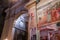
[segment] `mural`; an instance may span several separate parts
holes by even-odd
[[[36,27],[34,27],[30,29],[30,40],[36,40]]]
[[[44,5],[46,6],[42,5],[44,6],[38,10],[38,17],[37,15],[38,19],[38,28],[37,26],[38,30],[40,30],[40,40],[60,40],[59,38],[60,36],[59,37],[60,33],[60,30],[58,33],[58,27],[57,29],[56,22],[60,21],[60,2],[52,2],[54,3],[49,3],[49,5]],[[56,32],[57,30],[57,33],[54,32]],[[55,23],[53,23],[54,21]]]
[[[60,2],[56,2],[56,4],[55,2],[53,6],[52,3],[51,3],[45,7],[43,8],[45,9],[41,8],[43,9],[39,9],[38,16],[38,26],[45,24],[52,23],[53,22],[60,21]]]

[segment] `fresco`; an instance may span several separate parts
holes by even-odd
[[[52,3],[48,5],[45,7],[44,6],[44,10],[43,8],[39,10],[38,15],[38,26],[45,24],[51,23],[55,22],[60,21],[60,2],[56,2],[56,4],[55,2],[53,6]]]
[[[30,29],[30,40],[36,40],[36,28],[34,27]]]
[[[60,22],[60,2],[52,2],[54,3],[49,3],[49,5],[45,5],[45,7],[43,4],[43,7],[39,9],[37,13],[39,14],[37,14],[38,16],[37,15],[38,21],[38,28],[37,26],[38,30],[40,30],[40,40],[60,40],[59,38],[60,36],[59,37],[60,32],[59,34],[60,30],[59,32],[57,31],[58,29],[56,25],[57,22]],[[56,30],[57,32],[55,35]],[[57,33],[58,33],[58,34],[57,35]],[[57,38],[56,39],[56,37],[57,37]]]

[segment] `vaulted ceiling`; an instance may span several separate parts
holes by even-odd
[[[0,8],[4,8],[8,6],[16,3],[19,2],[25,3],[29,1],[30,0],[0,0]]]

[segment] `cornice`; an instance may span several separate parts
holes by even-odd
[[[28,2],[25,6],[25,8],[29,9],[31,7],[35,5],[36,5],[36,0],[32,0]]]

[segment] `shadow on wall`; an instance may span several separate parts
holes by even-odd
[[[6,14],[5,11],[4,13],[5,9],[8,9],[6,8],[8,7],[4,8],[1,14],[0,19],[0,37],[1,39],[1,35],[3,30],[4,24]]]

